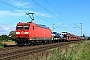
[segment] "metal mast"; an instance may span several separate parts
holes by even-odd
[[[80,23],[81,25],[81,37],[82,35],[82,23]]]

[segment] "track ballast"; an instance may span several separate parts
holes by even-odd
[[[73,41],[69,42],[66,42],[56,43],[44,45],[32,46],[16,47],[8,48],[6,48],[0,49],[0,60],[8,60],[17,59],[21,57],[23,57],[34,53],[41,52],[52,48],[68,45],[66,44],[76,43],[80,41]],[[82,42],[81,40],[80,42]]]

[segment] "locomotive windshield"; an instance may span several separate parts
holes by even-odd
[[[28,24],[24,24],[23,29],[28,30],[29,30],[30,25]]]
[[[17,25],[16,29],[19,30],[29,30],[30,25],[28,24],[20,24],[22,25]]]
[[[17,26],[16,30],[17,29],[18,30],[22,30],[23,28],[23,26]]]
[[[28,27],[30,26],[23,26],[23,27],[25,30],[30,28]]]

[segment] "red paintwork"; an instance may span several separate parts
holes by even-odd
[[[80,40],[81,38],[81,37],[71,34],[66,34],[67,38],[66,36],[66,40],[70,41],[71,40]]]
[[[17,30],[14,32],[20,32],[20,34],[15,34],[16,38],[27,38],[29,35],[28,34],[24,34],[24,32],[28,32],[28,30]],[[17,29],[17,26],[23,26],[23,24],[22,23],[18,23],[16,27]]]
[[[41,39],[45,38],[49,38],[50,40],[51,36],[51,30],[48,28],[43,28],[39,26],[38,27],[35,23],[31,22],[26,22],[28,23],[17,23],[17,26],[15,27],[19,26],[23,26],[25,24],[31,25],[30,26],[29,30],[17,30],[16,28],[16,32],[20,32],[20,34],[15,34],[16,38],[28,38],[28,40],[32,40],[34,37],[34,39],[38,39],[43,38]],[[29,34],[24,34],[24,32],[29,32]],[[34,29],[33,31],[33,27],[34,25]]]

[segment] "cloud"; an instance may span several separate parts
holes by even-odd
[[[10,31],[15,30],[15,27],[11,26],[10,24],[6,24],[0,23],[0,35],[5,34],[9,34]]]
[[[11,16],[24,16],[26,14],[18,12],[13,11],[15,12],[9,11],[0,11],[0,17]]]
[[[16,6],[24,8],[31,8],[33,6],[29,4],[31,3],[25,2],[23,2],[19,0],[20,1],[15,1],[12,3]]]
[[[9,16],[11,18],[9,18],[10,20],[13,16],[15,18],[19,17],[23,17],[24,18],[26,13],[23,11],[19,10],[10,11],[8,10],[0,10],[0,17],[1,19],[4,18],[8,19]],[[9,24],[5,23],[0,23],[0,35],[3,34],[9,34],[10,31],[15,30],[15,26],[12,26],[12,25],[8,23]],[[34,17],[35,15],[41,17],[47,17],[45,18],[50,17],[50,15],[46,13],[38,12],[37,11],[25,10],[25,11],[30,12],[34,12],[35,13]],[[42,21],[41,19],[40,21]],[[18,19],[18,21],[19,21],[19,20]],[[3,21],[1,21],[1,22],[2,22]],[[8,22],[9,22],[9,21],[8,20]]]
[[[52,17],[49,15],[44,13],[36,12],[35,11],[36,16],[40,16],[47,17]]]
[[[32,11],[32,10],[24,10],[24,11],[21,11],[21,10],[16,10],[17,12],[25,13],[25,12],[28,12],[28,13],[34,13],[36,16],[40,16],[40,17],[51,17],[51,15],[49,15],[48,13],[42,13],[42,12]],[[26,11],[24,12],[24,11]]]
[[[3,10],[5,11],[0,11],[0,17],[12,16],[16,17],[25,16],[26,12],[25,14],[25,11],[28,12],[30,13],[31,12],[35,13],[36,16],[43,17],[52,17],[48,14],[39,12],[28,10],[24,10],[24,11],[18,10],[13,11]]]

